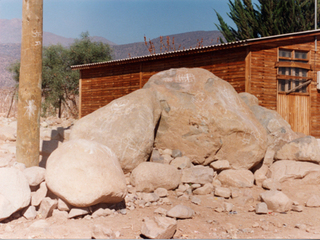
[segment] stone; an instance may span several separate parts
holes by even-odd
[[[35,192],[32,193],[31,201],[31,205],[34,206],[39,206],[42,200],[46,197],[48,190],[45,182],[42,182],[40,185],[39,189]]]
[[[172,155],[166,154],[164,154],[162,155],[163,159],[163,163],[168,164],[170,164],[173,159],[171,156]]]
[[[302,212],[304,208],[302,207],[304,206],[298,205],[293,205],[291,210],[294,211],[298,212]]]
[[[267,178],[266,176],[269,168],[268,167],[267,165],[262,165],[261,167],[254,172],[254,180],[256,185],[261,187],[264,180],[268,179]]]
[[[150,161],[150,162],[163,163],[164,163],[164,159],[160,154],[158,150],[154,149],[153,150],[151,154]]]
[[[142,193],[142,200],[146,201],[147,202],[155,202],[159,200],[159,196],[155,193]]]
[[[38,212],[40,218],[44,218],[44,219],[49,217],[52,216],[52,213],[54,209],[56,209],[58,202],[56,199],[52,199],[48,197],[45,197],[41,202]]]
[[[153,219],[146,217],[143,220],[143,222],[141,226],[141,234],[148,238],[153,239],[171,239],[173,236],[177,228],[177,221],[174,219],[166,217],[158,216],[154,216],[154,218]]]
[[[195,196],[191,196],[190,199],[191,202],[197,205],[200,205],[201,203],[201,199],[199,199],[199,198]]]
[[[150,162],[144,162],[134,169],[130,177],[131,178],[130,183],[135,187],[137,191],[152,192],[156,189],[160,187],[165,189],[170,190],[177,188],[180,182],[181,178],[181,172],[174,167],[170,165]]]
[[[152,151],[154,141],[155,127],[160,116],[161,110],[160,102],[157,99],[154,91],[146,89],[139,89],[129,94],[114,100],[107,105],[80,119],[74,124],[70,136],[70,140],[79,139],[85,139],[98,142],[110,148],[116,155],[124,172],[130,172],[141,163],[147,161]]]
[[[305,136],[307,137],[303,137],[295,139],[285,144],[276,152],[275,157],[276,160],[293,160],[306,161],[310,162],[320,163],[320,147],[319,147],[317,139],[311,136]]]
[[[221,187],[216,187],[214,191],[214,195],[219,197],[228,198],[229,198],[231,194],[231,190],[229,188]]]
[[[1,221],[7,218],[12,214],[23,208],[29,206],[31,198],[31,193],[28,181],[24,175],[21,171],[13,167],[7,167],[5,168],[0,168],[0,221]]]
[[[214,172],[212,168],[206,167],[201,165],[197,165],[192,167],[183,169],[182,172],[181,182],[186,183],[200,183],[198,184],[212,183],[214,174]]]
[[[233,209],[233,204],[232,203],[224,202],[223,205],[224,211],[227,212],[231,212]]]
[[[184,157],[177,157],[170,162],[170,165],[174,166],[179,169],[190,168],[192,165],[190,158],[186,156],[182,156]]]
[[[35,206],[30,206],[23,211],[23,216],[28,220],[32,220],[36,218],[37,214],[37,212]]]
[[[173,150],[172,151],[172,156],[173,158],[182,157],[182,153],[179,149],[175,149]]]
[[[281,185],[281,183],[270,178],[265,180],[264,180],[262,184],[262,186],[264,189],[271,190],[277,190],[281,191],[282,190]]]
[[[292,207],[293,201],[286,196],[285,194],[279,191],[275,190],[271,191],[266,191],[260,194],[260,199],[261,197],[262,201],[266,203],[268,208],[269,209],[275,212],[286,212],[290,211]]]
[[[110,215],[114,213],[114,210],[108,209],[109,208],[103,209],[105,208],[100,208],[98,209],[92,213],[92,218],[94,219],[100,217],[105,217]]]
[[[66,211],[61,211],[58,209],[54,209],[52,213],[52,217],[53,217],[66,220],[67,218],[68,220],[68,212]]]
[[[320,207],[320,196],[318,195],[313,194],[307,201],[306,203],[306,207]]]
[[[209,164],[214,160],[228,160],[232,168],[236,169],[241,168],[249,169],[257,164],[263,159],[267,144],[267,135],[265,130],[248,107],[229,83],[219,78],[207,70],[199,68],[180,68],[178,69],[172,69],[160,72],[152,76],[143,88],[153,90],[157,93],[157,97],[163,108],[159,125],[155,140],[155,147],[165,149],[165,148],[178,149],[191,159],[193,163],[205,165]]]
[[[256,204],[255,212],[258,214],[267,214],[268,212],[268,207],[266,203],[265,202],[261,202]]]
[[[290,179],[302,179],[308,175],[315,172],[320,173],[320,165],[314,163],[308,162],[303,162],[291,160],[282,160],[274,162],[269,168],[270,172],[270,176],[274,181],[282,183],[283,182]]]
[[[212,184],[214,188],[219,187],[221,187],[222,184],[221,183],[218,179],[214,178],[216,179],[213,179]]]
[[[172,154],[172,150],[167,148],[168,149],[164,149],[162,154],[164,155],[168,155],[171,156]]]
[[[44,168],[36,166],[32,166],[32,167],[27,168],[23,170],[23,172],[28,181],[30,186],[37,186],[42,182],[45,180],[45,172],[46,170]]]
[[[228,169],[230,169],[230,166],[229,161],[225,160],[217,160],[219,161],[215,161],[210,164],[210,168],[211,167],[216,171],[220,171]]]
[[[212,184],[211,183],[207,183],[205,184],[201,187],[194,190],[193,193],[193,194],[198,195],[204,195],[212,193],[214,188]]]
[[[264,157],[263,164],[264,165],[270,167],[274,161],[275,151],[274,149],[270,148],[268,148]]]
[[[253,185],[254,180],[254,176],[252,172],[248,170],[244,169],[235,170],[231,169],[227,170],[225,170],[219,173],[218,175],[218,179],[222,184],[222,185],[230,187],[236,187],[243,188],[252,187]]]
[[[94,224],[92,230],[92,239],[116,239],[116,235],[115,234],[111,229],[101,224]]]
[[[74,218],[76,217],[85,215],[89,213],[89,209],[86,207],[82,208],[72,208],[69,213],[68,216],[69,219]]]
[[[58,210],[63,211],[68,211],[66,212],[70,211],[71,207],[70,205],[61,199],[59,197],[58,201],[58,205],[57,206]]]
[[[114,203],[121,202],[125,197],[127,193],[126,182],[124,174],[116,156],[109,148],[96,142],[82,139],[71,140],[64,143],[48,157],[46,168],[46,182],[49,189],[60,198],[69,204],[76,207],[86,207],[101,203]]]
[[[158,214],[162,216],[166,216],[167,210],[163,208],[160,207],[158,208],[153,212],[157,214]]]
[[[167,197],[168,195],[168,190],[164,188],[158,188],[153,192],[156,194],[160,197]]]
[[[192,218],[194,214],[194,210],[193,210],[189,207],[182,205],[179,204],[179,205],[174,206],[174,207],[167,211],[167,216],[169,217],[181,219],[185,219]]]

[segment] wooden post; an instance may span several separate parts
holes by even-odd
[[[17,123],[16,161],[23,163],[27,166],[25,167],[38,166],[39,164],[39,152],[40,132],[39,128],[40,122],[41,94],[42,72],[42,49],[43,27],[43,0],[23,0],[22,21],[22,33],[21,56],[21,61],[19,85],[19,91]]]

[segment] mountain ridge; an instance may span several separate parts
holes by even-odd
[[[22,21],[19,19],[6,20],[8,19],[0,19],[0,87],[11,87],[15,85],[12,75],[7,69],[12,63],[20,59],[21,47],[21,37]],[[173,46],[172,42],[174,38],[174,45],[176,50],[189,48],[199,46],[205,46],[217,44],[222,35],[219,31],[195,31],[183,33],[175,34],[162,37],[163,44],[161,44],[161,37],[151,39],[152,44],[154,45],[155,51],[157,53],[161,52],[161,45],[164,53],[164,45],[167,46],[167,37],[169,40],[169,45]],[[148,55],[150,54],[144,41],[126,44],[118,45],[105,38],[97,36],[91,37],[91,40],[95,42],[101,42],[109,44],[113,51],[113,59],[115,60]],[[74,42],[75,38],[67,38],[48,32],[43,32],[43,45],[48,46],[52,44],[60,44],[67,47]],[[146,40],[149,46],[149,39]]]

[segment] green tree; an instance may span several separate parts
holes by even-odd
[[[281,34],[295,32],[310,30],[314,29],[314,0],[259,0],[259,4],[253,5],[251,0],[229,0],[229,5],[230,13],[227,13],[229,17],[233,21],[237,28],[235,29],[228,25],[223,19],[220,14],[216,13],[220,24],[215,24],[228,42],[247,39]]]
[[[108,44],[106,44],[99,42],[91,42],[88,31],[81,34],[81,39],[76,39],[74,43],[68,48],[66,48],[59,44],[43,48],[42,88],[42,96],[44,97],[43,108],[43,113],[46,114],[50,108],[59,109],[59,116],[61,116],[61,106],[63,105],[68,108],[69,106],[66,102],[71,101],[76,107],[76,101],[75,96],[78,95],[79,77],[79,71],[70,70],[72,65],[84,64],[112,60],[112,51]],[[14,74],[14,78],[17,82],[19,81],[20,63],[18,62],[11,65],[8,70]]]

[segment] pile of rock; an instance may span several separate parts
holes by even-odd
[[[302,178],[310,182],[320,178],[320,150],[317,140],[313,137],[293,132],[288,124],[274,111],[259,106],[257,98],[247,93],[237,94],[230,84],[203,69],[169,69],[150,78],[144,88],[118,99],[77,121],[71,129],[70,140],[62,142],[58,128],[56,139],[53,131],[50,132],[50,140],[60,141],[55,151],[49,151],[46,169],[40,168],[23,169],[21,164],[10,162],[2,165],[1,171],[7,172],[0,175],[16,178],[9,181],[22,185],[9,187],[18,190],[9,192],[0,183],[0,209],[6,209],[0,219],[4,220],[22,215],[28,219],[43,218],[56,214],[69,218],[83,216],[91,218],[113,214],[126,214],[127,210],[171,203],[168,194],[172,194],[182,201],[190,201],[194,204],[201,204],[200,195],[210,195],[222,199],[237,198],[242,189],[252,188],[254,184],[265,189],[260,195],[260,201],[251,211],[261,214],[272,212],[303,211],[303,206],[297,202],[288,198],[281,190],[281,183],[289,179]],[[141,233],[150,238],[171,238],[177,226],[177,219],[191,218],[195,212],[191,209],[178,205],[169,210],[157,209],[155,218],[145,218]],[[214,209],[218,212],[233,212],[233,205],[225,201],[223,207]],[[320,206],[317,196],[312,196],[305,206]],[[104,231],[98,228],[93,231],[93,237],[98,236]],[[20,193],[25,197],[21,199],[12,195]],[[33,176],[37,176],[37,180],[30,180]],[[64,136],[64,141],[70,137]]]

